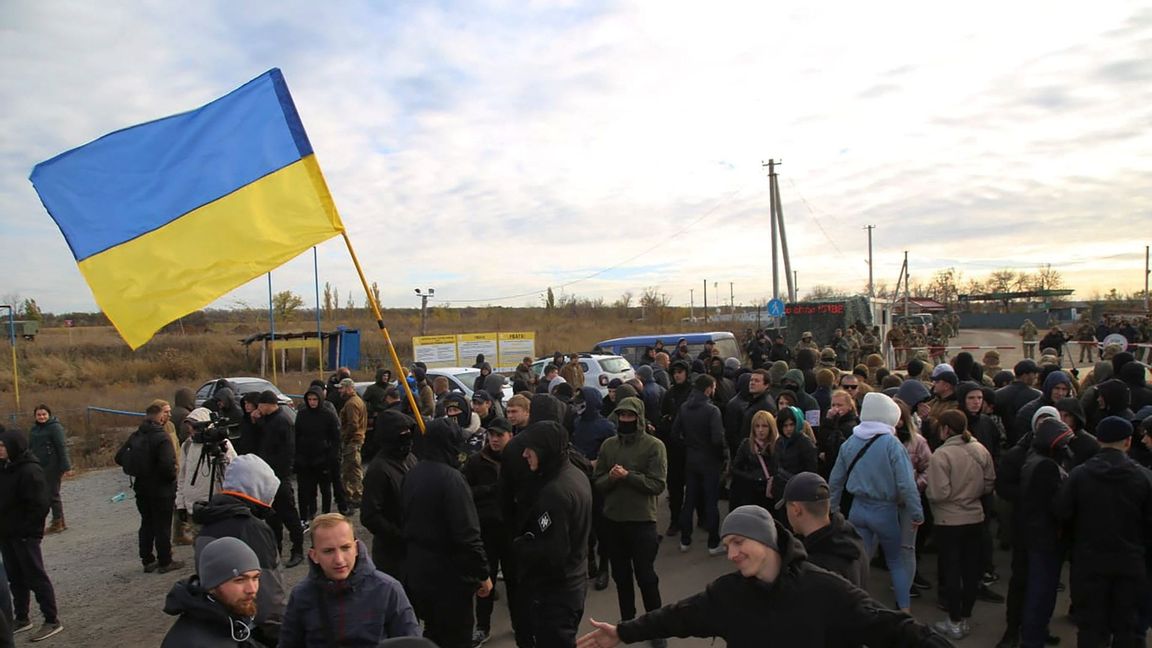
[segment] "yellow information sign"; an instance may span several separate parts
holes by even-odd
[[[503,368],[514,368],[525,356],[535,358],[535,332],[505,332],[499,334],[498,365]]]
[[[414,357],[416,361],[424,362],[427,367],[433,368],[457,366],[457,335],[435,335],[433,336],[417,336],[412,338]]]

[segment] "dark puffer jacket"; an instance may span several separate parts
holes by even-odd
[[[421,636],[421,630],[405,591],[397,580],[377,570],[361,541],[357,541],[358,555],[351,574],[343,581],[330,581],[318,565],[311,562],[308,576],[293,588],[288,604],[285,623],[280,636],[280,648],[299,648],[328,645],[328,626],[339,646],[378,646],[388,638]],[[323,615],[326,610],[329,618],[326,624]]]
[[[65,429],[55,416],[51,416],[44,424],[35,423],[29,432],[29,449],[37,458],[46,474],[60,475],[72,469],[65,439]]]
[[[867,584],[869,565],[862,539],[854,526],[837,511],[832,511],[830,524],[804,537],[803,542],[810,562],[829,571],[839,574],[854,585],[863,589]]]
[[[725,434],[721,412],[703,391],[693,388],[687,400],[681,407],[673,425],[671,437],[683,443],[686,449],[686,465],[689,470],[698,471],[719,471],[727,457]]]

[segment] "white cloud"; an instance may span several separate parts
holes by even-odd
[[[736,283],[737,301],[751,302],[770,292],[767,180],[760,161],[782,157],[781,188],[794,267],[803,287],[823,282],[857,290],[867,279],[865,224],[876,224],[877,280],[895,281],[903,250],[909,249],[915,277],[952,264],[975,276],[1004,264],[1053,262],[1085,294],[1100,286],[1138,289],[1141,277],[1136,257],[1085,264],[1082,259],[1138,251],[1152,222],[1150,149],[1152,8],[1125,3],[1096,3],[1091,13],[984,1],[944,9],[930,3],[867,5],[627,3],[343,4],[322,10],[312,3],[147,3],[135,6],[21,1],[0,8],[0,126],[7,140],[0,162],[0,218],[8,245],[0,271],[50,311],[92,308],[93,303],[65,245],[25,178],[34,163],[119,127],[196,107],[275,65],[283,69],[370,280],[381,282],[386,304],[412,306],[411,287],[432,285],[447,302],[515,295],[560,285],[632,259],[617,270],[568,286],[567,292],[609,298],[655,284],[681,303],[702,280]],[[321,278],[347,290],[358,284],[341,242],[321,245]],[[274,286],[312,296],[310,254],[273,273]],[[227,298],[259,303],[267,287],[262,278]]]

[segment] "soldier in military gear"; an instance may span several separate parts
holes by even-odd
[[[878,326],[873,326],[872,329],[866,332],[861,336],[860,343],[860,353],[865,357],[874,354],[880,354],[880,335]]]
[[[1023,351],[1025,359],[1034,359],[1035,355],[1038,331],[1035,325],[1030,319],[1026,319],[1020,328],[1019,332],[1023,342]]]
[[[897,366],[903,364],[905,353],[902,347],[905,346],[906,337],[905,332],[901,326],[894,326],[888,332],[887,337],[887,341],[893,352],[893,357],[894,361]]]
[[[798,352],[803,349],[811,349],[818,354],[821,350],[820,347],[813,339],[812,333],[809,330],[802,333],[801,339],[797,344],[794,351]]]
[[[1079,362],[1084,364],[1086,353],[1088,363],[1093,363],[1093,350],[1096,342],[1095,333],[1095,328],[1086,316],[1082,316],[1075,331],[1075,339],[1079,344],[1080,349],[1079,356]]]
[[[936,327],[940,338],[946,343],[955,336],[953,328],[948,318],[946,317],[942,317]]]

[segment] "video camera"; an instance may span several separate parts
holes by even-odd
[[[216,412],[210,412],[210,420],[199,422],[189,422],[193,429],[192,441],[203,445],[203,453],[214,457],[222,457],[225,453],[224,443],[229,440],[236,440],[240,438],[238,431],[239,422],[232,422],[226,417],[222,417]]]

